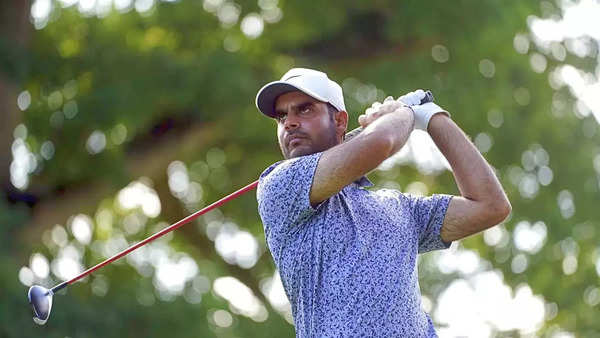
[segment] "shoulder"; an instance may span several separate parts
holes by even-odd
[[[264,181],[266,177],[272,173],[274,169],[276,169],[281,164],[285,162],[284,160],[280,161],[279,161],[272,164],[264,170],[263,171],[260,175],[259,178],[259,182]]]
[[[264,170],[259,177],[259,182],[257,192],[259,199],[273,193],[287,193],[300,192],[297,190],[302,190],[304,186],[308,185],[309,191],[313,178],[315,169],[322,152],[316,153],[291,159],[279,161],[271,165]]]
[[[291,178],[295,176],[304,176],[314,174],[310,169],[315,167],[322,152],[319,152],[308,155],[276,162],[271,165],[264,170],[259,177],[259,185],[276,180],[284,180],[287,178]]]
[[[287,231],[291,225],[297,224],[305,217],[315,213],[310,204],[309,195],[314,174],[314,169],[320,153],[316,153],[309,155],[277,162],[266,168],[260,176],[256,195],[258,204],[258,208],[266,231]]]

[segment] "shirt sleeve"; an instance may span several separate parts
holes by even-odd
[[[408,194],[409,201],[416,225],[418,237],[418,252],[423,253],[434,250],[445,249],[449,247],[451,242],[445,243],[441,238],[441,229],[449,203],[453,196],[445,194],[435,194],[427,197],[415,196]]]
[[[257,191],[258,210],[264,227],[267,243],[274,254],[278,246],[292,227],[302,222],[315,213],[316,209],[310,205],[309,196],[316,168],[322,152],[312,154],[278,162],[267,168],[260,176]]]

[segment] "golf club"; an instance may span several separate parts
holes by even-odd
[[[62,289],[106,265],[124,256],[138,248],[190,222],[205,213],[257,187],[258,179],[252,183],[217,201],[206,207],[169,226],[145,239],[135,244],[90,268],[69,280],[63,282],[49,289],[43,287],[38,285],[34,285],[29,288],[28,295],[29,302],[32,306],[34,315],[33,319],[36,324],[44,325],[49,318],[52,306],[53,295],[57,292]],[[351,131],[346,134],[345,142],[350,140],[362,131],[362,126]],[[421,104],[429,102],[433,102],[433,96],[430,91],[426,91],[426,95]]]

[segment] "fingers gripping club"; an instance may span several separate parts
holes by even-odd
[[[346,142],[355,137],[362,132],[363,128],[359,127],[347,133],[346,134],[344,141]],[[422,104],[435,101],[433,95],[431,91],[428,90],[424,93],[426,93],[425,97],[421,100],[420,104]]]

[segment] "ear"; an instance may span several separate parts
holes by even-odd
[[[337,111],[334,115],[334,120],[336,128],[336,134],[340,137],[342,137],[347,129],[348,121],[348,116],[347,112],[342,110],[343,111]]]

